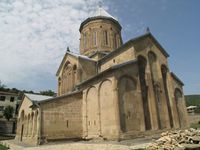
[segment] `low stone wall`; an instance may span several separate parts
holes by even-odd
[[[13,134],[15,132],[14,121],[6,121],[2,120],[4,121],[0,120],[0,133],[5,134]]]
[[[192,123],[198,123],[200,120],[200,114],[196,114],[192,115],[188,115],[190,125]]]

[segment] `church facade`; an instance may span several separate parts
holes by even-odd
[[[175,129],[188,127],[187,113],[185,103],[183,91],[183,84],[179,78],[169,70],[168,59],[169,55],[150,32],[123,43],[121,35],[121,31],[122,27],[116,19],[106,12],[103,8],[99,8],[95,14],[81,23],[80,28],[80,54],[73,53],[68,50],[63,58],[56,74],[58,79],[58,96],[53,98],[30,100],[23,100],[19,111],[16,140],[29,143],[39,144],[53,140],[66,139],[90,139],[94,138],[113,139],[119,140],[133,137],[141,134],[150,133],[162,130]],[[37,124],[33,122],[37,120]]]

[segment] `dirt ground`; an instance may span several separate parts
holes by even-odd
[[[17,142],[13,140],[9,140],[1,141],[2,144],[9,146],[10,150],[132,150],[141,148],[145,148],[149,142],[150,143],[155,137],[143,137],[145,138],[140,138],[128,140],[120,141],[121,142],[113,141],[100,141],[102,140],[96,141],[81,141],[75,142],[71,141],[53,142],[43,145],[37,146],[33,146],[20,143]]]

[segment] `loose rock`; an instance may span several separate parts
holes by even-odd
[[[151,143],[147,146],[147,150],[179,150],[183,150],[185,149],[185,145],[191,145],[191,144],[196,146],[200,148],[200,130],[198,130],[191,128],[192,129],[184,130],[177,130],[169,132],[169,131],[162,133],[160,138],[157,140]]]

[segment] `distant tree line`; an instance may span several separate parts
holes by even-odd
[[[15,93],[19,95],[19,99],[21,100],[23,96],[24,93],[37,94],[39,94],[49,96],[55,96],[56,94],[54,91],[50,90],[43,90],[38,93],[31,90],[30,91],[26,90],[20,90],[16,88],[7,88],[5,84],[3,84],[0,80],[0,91],[7,92]]]

